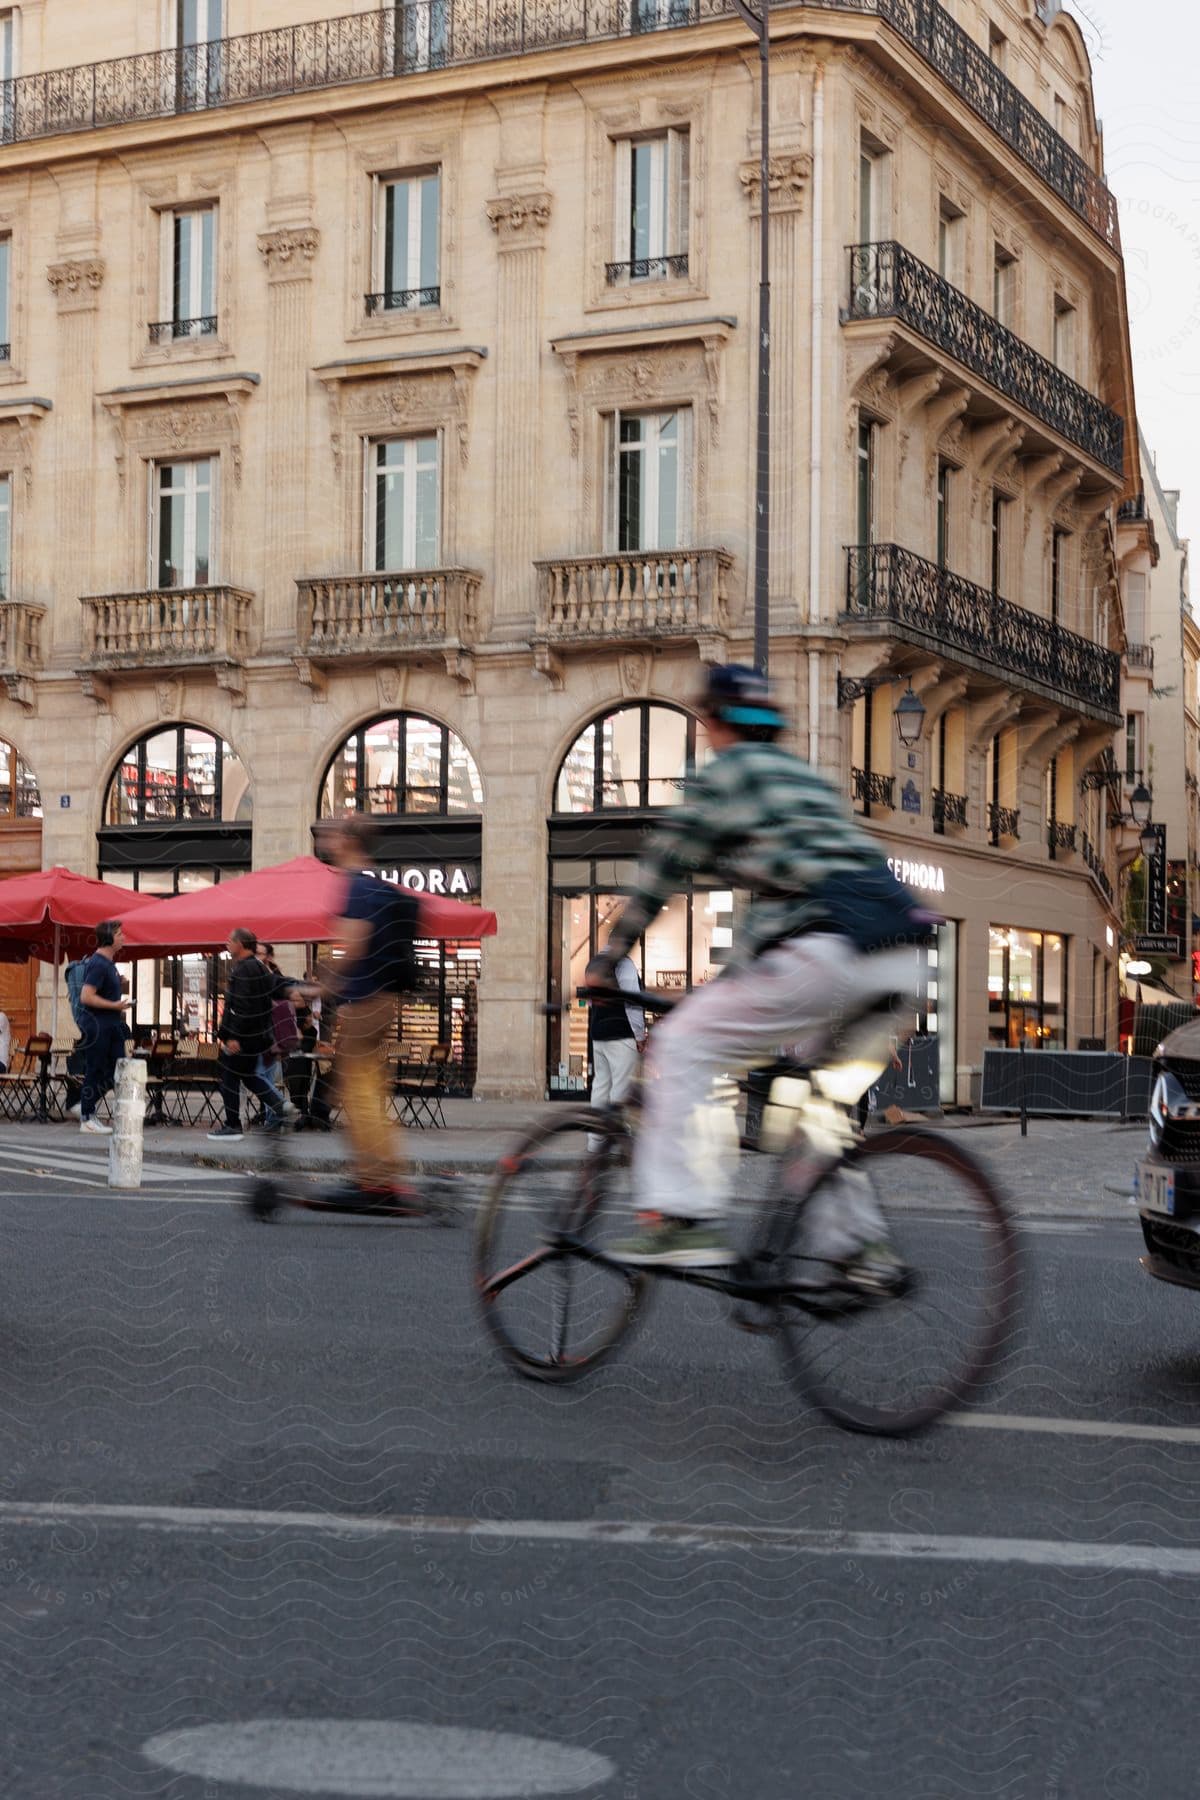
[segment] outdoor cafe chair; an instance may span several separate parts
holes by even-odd
[[[20,1059],[20,1067],[11,1067],[8,1073],[0,1076],[0,1116],[14,1120],[28,1115],[48,1119],[52,1080],[50,1066],[53,1045],[51,1033],[36,1033],[29,1036],[14,1060]]]

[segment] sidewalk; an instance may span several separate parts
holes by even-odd
[[[973,1155],[978,1155],[1018,1211],[1052,1217],[1107,1217],[1135,1219],[1128,1200],[1134,1162],[1145,1152],[1145,1124],[1033,1118],[1023,1139],[1017,1121],[986,1115],[957,1115],[927,1122],[932,1130],[960,1135]],[[533,1101],[474,1101],[445,1100],[446,1131],[407,1131],[404,1135],[407,1158],[418,1168],[444,1168],[483,1178],[503,1151],[535,1120],[565,1113],[566,1107]],[[146,1130],[145,1153],[147,1163],[246,1170],[266,1161],[274,1147],[262,1135],[251,1131],[238,1143],[209,1142],[206,1128],[169,1125]],[[31,1163],[84,1152],[102,1167],[106,1165],[106,1141],[82,1136],[75,1125],[30,1122],[0,1126],[0,1145],[27,1153]],[[345,1135],[339,1132],[297,1134],[289,1140],[289,1159],[295,1169],[320,1174],[340,1173],[347,1167]]]

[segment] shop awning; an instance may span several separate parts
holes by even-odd
[[[126,923],[126,950],[131,956],[221,950],[234,927],[248,927],[264,942],[274,945],[331,941],[343,896],[346,876],[309,855],[149,905]],[[493,912],[439,895],[419,893],[421,937],[470,941],[497,934],[497,919]]]

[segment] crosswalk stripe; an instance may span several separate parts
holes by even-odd
[[[43,1148],[29,1143],[18,1149],[0,1142],[0,1166],[18,1165],[24,1173],[43,1167],[68,1176],[75,1173],[105,1177],[103,1185],[107,1185],[107,1144],[98,1147],[94,1155],[82,1149],[74,1151],[53,1147]],[[231,1171],[207,1169],[145,1161],[142,1176],[168,1182],[222,1179],[228,1179]]]

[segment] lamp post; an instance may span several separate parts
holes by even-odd
[[[1130,814],[1134,824],[1140,829],[1146,827],[1150,822],[1152,807],[1152,794],[1143,782],[1139,782],[1130,795]]]
[[[770,493],[770,395],[771,349],[770,338],[769,187],[769,0],[758,0],[753,7],[744,0],[733,0],[736,10],[759,41],[761,138],[760,153],[760,257],[756,455],[754,619],[754,665],[765,676],[769,665]]]
[[[910,684],[893,711],[900,742],[907,748],[911,748],[920,738],[926,716],[926,709]]]
[[[1143,864],[1144,900],[1144,929],[1148,934],[1150,929],[1150,886],[1152,862],[1158,851],[1158,829],[1147,818],[1143,824],[1139,840]]]

